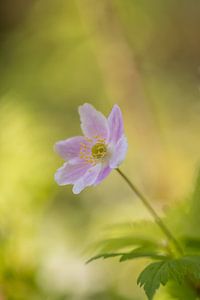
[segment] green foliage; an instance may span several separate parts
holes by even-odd
[[[103,254],[104,253],[94,256],[87,261],[86,263],[89,263],[95,260],[102,258],[104,259],[109,258],[120,256],[122,256],[125,254],[123,253],[105,253]]]
[[[143,287],[149,300],[153,299],[156,291],[161,285],[165,286],[169,282],[167,286],[167,291],[173,299],[179,299],[183,300],[187,299],[192,300],[197,298],[199,292],[200,272],[200,221],[199,217],[200,203],[200,172],[199,170],[193,193],[188,197],[186,202],[180,204],[167,212],[164,221],[174,234],[182,243],[184,250],[185,256],[177,258],[170,243],[166,240],[159,228],[152,222],[127,223],[110,226],[107,231],[106,237],[96,244],[97,255],[93,256],[88,262],[102,258],[105,259],[113,257],[118,257],[120,262],[126,261],[138,258],[148,258],[152,260],[159,260],[150,264],[143,270],[138,279],[139,286]],[[191,204],[188,210],[188,204]]]
[[[119,253],[103,253],[95,256],[88,260],[87,263],[89,263],[93,261],[101,258],[105,259],[113,257],[120,257],[119,260],[121,262],[138,258],[142,258],[146,257],[154,259],[164,259],[168,258],[166,256],[157,254],[153,249],[144,247],[139,247],[141,248],[137,248],[129,252]]]
[[[165,243],[161,243],[164,239],[163,235],[159,228],[153,222],[147,221],[142,221],[137,223],[130,223],[116,224],[108,227],[105,234],[101,240],[93,244],[92,247],[95,251],[97,255],[107,253],[113,253],[120,252],[124,253],[129,252],[137,248],[143,247],[145,250],[149,249],[154,250],[158,252],[162,252],[167,253],[168,250]]]
[[[130,260],[135,258],[139,258],[146,257],[154,259],[166,259],[167,257],[167,256],[159,254],[157,254],[155,250],[150,248],[140,247],[142,248],[138,248],[128,253],[123,254],[120,259],[120,262]]]
[[[152,263],[145,268],[140,275],[137,282],[139,285],[143,287],[149,300],[153,299],[154,294],[161,284],[165,286],[169,280],[173,280],[179,284],[183,284],[186,279],[192,282],[192,280],[200,280],[200,257],[192,256],[188,256],[177,259],[173,259],[162,261]]]

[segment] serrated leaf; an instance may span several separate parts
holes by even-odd
[[[167,259],[167,257],[163,255],[160,255],[155,252],[151,249],[150,249],[143,247],[139,247],[129,252],[121,253],[101,253],[93,257],[86,262],[87,263],[89,263],[95,260],[100,259],[105,259],[120,256],[120,257],[119,261],[122,262],[128,260],[132,260],[132,259],[148,257],[154,259]]]
[[[128,260],[132,260],[132,259],[148,257],[154,259],[166,259],[167,257],[168,256],[158,254],[154,251],[150,249],[148,251],[148,248],[139,248],[127,253],[123,254],[120,259],[120,263],[121,262]]]
[[[87,264],[95,260],[100,259],[105,259],[114,257],[118,256],[122,256],[124,254],[122,253],[104,253],[94,256],[87,261],[86,264]]]
[[[126,223],[109,226],[107,229],[106,233],[110,235],[110,238],[106,238],[92,245],[93,253],[95,249],[96,255],[92,257],[86,262],[88,263],[98,259],[103,259],[115,257],[120,256],[120,262],[133,259],[147,257],[154,259],[165,259],[169,255],[168,251],[168,247],[166,247],[165,243],[162,243],[163,239],[162,234],[154,223],[145,221],[146,222],[132,223]]]
[[[179,284],[183,283],[186,277],[197,279],[200,279],[200,256],[188,256],[178,259],[173,259],[152,263],[145,268],[140,275],[138,279],[137,283],[144,288],[146,294],[149,300],[152,300],[155,293],[158,288],[162,285],[166,285],[169,280],[173,280]]]
[[[143,287],[147,296],[149,300],[153,299],[155,292],[159,287],[161,283],[164,285],[167,283],[168,279],[167,273],[165,272],[164,271],[166,264],[167,263],[163,261],[161,262],[152,263],[145,268],[138,278],[137,283],[140,287]]]

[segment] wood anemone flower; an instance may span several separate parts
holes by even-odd
[[[108,176],[111,171],[119,166],[125,158],[128,146],[124,131],[123,121],[121,111],[118,105],[114,105],[110,114],[107,118],[100,112],[95,109],[91,104],[86,103],[79,107],[79,111],[81,123],[81,128],[84,136],[77,136],[55,143],[55,151],[66,161],[62,167],[58,169],[55,175],[55,181],[60,185],[73,184],[73,193],[76,194],[80,193],[86,187],[99,184],[104,178]]]

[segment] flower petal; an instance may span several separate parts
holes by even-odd
[[[92,165],[87,164],[80,160],[76,162],[75,163],[75,159],[72,163],[72,161],[67,162],[60,168],[59,168],[55,174],[55,181],[60,185],[62,185],[73,184],[83,176],[84,176],[87,171],[91,166]]]
[[[109,137],[109,129],[108,122],[106,118],[102,113],[98,111],[91,105],[87,103],[85,103],[85,104],[79,107],[79,111],[81,122],[81,127],[84,134],[86,136],[89,138],[99,137],[104,139],[107,141]]]
[[[123,136],[124,130],[122,115],[121,111],[118,105],[114,105],[112,110],[108,118],[109,127],[110,131],[110,141],[113,143],[117,143],[119,139]]]
[[[88,144],[85,137],[81,136],[76,136],[71,138],[57,142],[54,147],[55,151],[63,158],[66,160],[70,160],[71,159],[76,158],[79,156],[81,144]]]
[[[127,140],[125,136],[122,136],[122,137],[115,146],[112,151],[113,151],[109,163],[110,168],[117,168],[122,162],[125,158],[127,151],[128,145]]]
[[[75,194],[79,194],[85,187],[93,185],[101,169],[101,164],[98,164],[88,170],[84,176],[74,184],[73,189],[73,193]]]
[[[95,182],[94,181],[94,185],[97,185],[109,175],[112,170],[108,165],[104,165],[101,170]]]

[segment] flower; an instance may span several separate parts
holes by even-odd
[[[55,175],[55,181],[60,185],[73,184],[73,193],[78,194],[86,187],[99,184],[102,180],[108,176],[112,169],[114,169],[118,167],[124,159],[127,151],[127,140],[124,134],[123,121],[121,111],[118,105],[114,105],[110,114],[107,118],[100,112],[95,109],[91,104],[86,103],[79,107],[79,111],[81,123],[81,128],[84,136],[77,136],[55,143],[55,151],[66,161],[62,167],[58,169]]]

